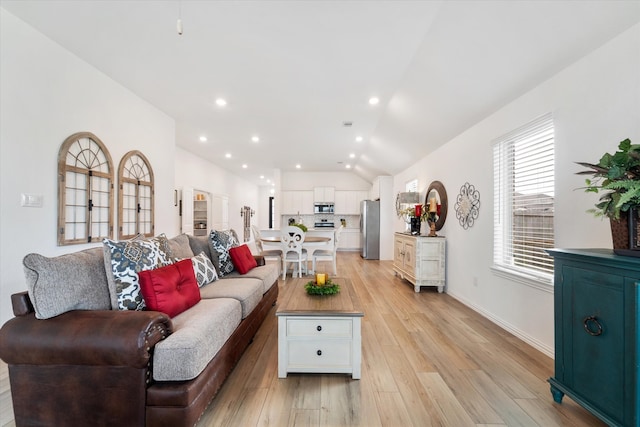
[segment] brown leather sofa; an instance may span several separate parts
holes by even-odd
[[[152,378],[154,346],[173,332],[172,320],[163,313],[151,311],[73,310],[45,320],[37,319],[28,292],[13,294],[12,301],[15,317],[4,324],[0,331],[0,356],[8,365],[16,426],[157,426],[193,426],[201,416],[249,344],[278,297],[277,279],[249,315],[244,318],[226,342],[197,377],[187,381],[157,381]],[[256,257],[259,265],[264,265],[264,258]]]

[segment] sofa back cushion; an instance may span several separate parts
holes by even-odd
[[[139,275],[139,279],[141,291],[144,298],[147,309],[159,311],[173,317],[187,310],[199,302],[201,298],[199,288],[195,276],[191,259],[187,259],[153,270],[140,271]]]
[[[218,262],[217,251],[214,256],[211,251],[210,239],[208,235],[206,236],[194,236],[188,235],[189,244],[193,254],[199,254],[203,251],[205,254],[212,262],[217,272],[218,268]]]
[[[108,310],[112,308],[104,262],[102,248],[98,247],[50,258],[34,253],[26,255],[23,260],[24,271],[29,295],[33,305],[36,318],[45,319],[53,317],[71,310]]]
[[[229,253],[235,268],[240,274],[245,274],[255,267],[257,267],[257,263],[249,248],[247,244],[244,244],[239,246],[233,247],[229,249]]]
[[[184,234],[181,234],[168,240],[168,244],[170,252],[171,257],[175,260],[176,259],[181,259],[190,258],[197,254],[193,252],[190,246],[188,235]]]

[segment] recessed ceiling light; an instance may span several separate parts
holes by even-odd
[[[260,175],[260,179],[264,179],[265,178],[264,175]]]
[[[351,167],[351,165],[350,164],[346,164],[345,168],[346,166],[346,169],[350,169]]]
[[[226,100],[222,98],[219,98],[215,100],[216,105],[223,107],[227,105],[227,101]]]
[[[352,154],[349,154],[350,159],[351,158],[355,158],[356,157],[355,153],[350,153]]]
[[[271,180],[269,179],[268,178],[266,182],[268,183],[271,183]]]
[[[356,142],[361,142],[363,141],[363,137],[361,136],[357,136],[355,139]]]
[[[301,167],[301,165],[300,164],[296,164],[295,168],[296,166],[296,169],[300,169]]]
[[[371,97],[369,100],[369,104],[372,105],[377,105],[379,102],[379,98],[375,97]]]
[[[259,140],[260,140],[258,136],[252,136],[251,140],[255,143],[259,142]]]
[[[225,158],[231,158],[232,157],[230,153],[226,153],[225,156]]]
[[[270,188],[270,194],[274,194],[275,192],[276,191],[272,188],[271,190]]]
[[[248,168],[248,165],[246,164],[242,164],[242,168],[244,169]]]
[[[199,139],[201,142],[205,142],[207,141],[207,137],[205,136],[200,136]]]

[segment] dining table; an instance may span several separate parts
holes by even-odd
[[[312,259],[313,253],[317,250],[325,250],[329,246],[329,242],[333,239],[331,237],[323,236],[310,236],[306,235],[303,244],[303,249],[306,249],[308,254],[308,259]],[[282,242],[280,236],[262,236],[260,239],[264,246],[270,245],[275,249],[277,246],[279,249]],[[307,269],[308,274],[313,274],[316,273],[312,270]]]

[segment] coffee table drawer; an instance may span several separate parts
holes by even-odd
[[[316,319],[310,318],[304,319],[287,319],[287,337],[333,337],[348,338],[352,337],[352,332],[353,324],[351,319],[332,319],[320,318]]]
[[[351,355],[352,342],[348,340],[317,340],[311,341],[295,340],[288,342],[288,356],[289,368],[295,370],[295,367],[312,367],[341,366],[349,367],[352,363],[352,353]]]

